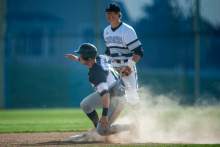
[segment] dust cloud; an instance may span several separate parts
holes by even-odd
[[[129,143],[180,143],[213,144],[220,143],[220,109],[219,105],[212,106],[206,105],[183,106],[179,105],[180,98],[173,95],[156,95],[152,93],[149,89],[145,87],[140,89],[141,102],[139,106],[132,106],[127,108],[125,112],[116,122],[116,124],[131,124],[131,131],[124,132],[110,138],[112,142]]]

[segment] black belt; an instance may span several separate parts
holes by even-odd
[[[121,60],[117,59],[114,59],[116,60],[112,60],[119,64],[128,62],[128,59]]]
[[[109,56],[113,57],[117,57],[121,56],[126,57],[130,57],[134,54],[131,53],[125,54],[122,54],[114,53]]]

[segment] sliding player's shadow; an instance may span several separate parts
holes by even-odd
[[[53,140],[55,141],[42,142],[31,144],[21,144],[21,146],[40,146],[55,145],[75,145],[80,144],[78,145],[83,144],[102,144],[107,143],[109,142],[97,141],[80,141],[82,142],[76,141],[59,141]]]

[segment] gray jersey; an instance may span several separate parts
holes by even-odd
[[[97,62],[93,65],[93,67],[89,69],[89,80],[95,89],[101,96],[108,92],[111,94],[112,90],[117,84],[116,83],[121,80],[120,79],[119,75],[113,68],[111,64],[109,64],[109,61],[107,56],[103,55],[99,55],[96,59]]]

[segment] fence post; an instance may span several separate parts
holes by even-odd
[[[5,25],[5,0],[0,0],[0,109],[3,108],[4,108],[4,41]]]
[[[201,48],[200,43],[200,0],[196,0],[195,3],[194,15],[194,19],[193,24],[195,36],[194,34],[194,42],[195,40],[194,45],[195,56],[194,65],[195,69],[194,82],[194,94],[195,98],[198,98],[200,95],[200,46]]]

